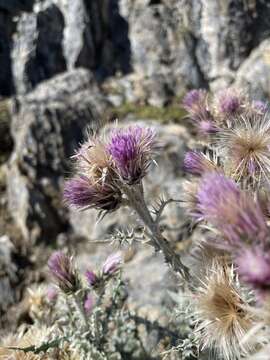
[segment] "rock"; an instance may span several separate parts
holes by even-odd
[[[16,296],[16,292],[14,286],[15,282],[17,281],[17,277],[16,273],[17,269],[12,259],[12,253],[14,248],[8,236],[4,235],[0,237],[0,313],[7,310],[8,307],[15,302]]]
[[[63,53],[62,44],[64,28],[64,18],[62,13],[58,7],[51,1],[47,1],[36,5],[32,13],[23,13],[18,21],[16,35],[14,39],[12,54],[12,63],[14,80],[16,92],[21,94],[26,93],[32,89],[42,81],[46,80],[57,74],[66,70],[66,62]]]
[[[154,254],[152,248],[146,245],[141,245],[132,248],[132,256],[128,257],[128,251],[122,251],[122,255],[125,260],[123,273],[123,277],[127,284],[129,296],[128,301],[131,308],[137,310],[140,315],[145,317],[152,321],[158,320],[162,324],[162,316],[165,316],[162,305],[170,303],[168,294],[168,290],[175,290],[176,286],[176,277],[169,269],[167,265],[165,264],[161,254]],[[83,274],[88,269],[100,269],[108,255],[116,251],[116,250],[109,246],[99,246],[94,253],[87,249],[85,247],[77,249],[76,263]]]
[[[7,170],[8,202],[10,211],[15,221],[23,233],[25,239],[32,241],[39,239],[53,242],[57,235],[67,229],[68,224],[66,214],[62,206],[62,200],[60,191],[63,178],[69,173],[68,159],[83,138],[86,127],[96,127],[99,119],[104,110],[105,102],[96,85],[92,75],[87,70],[77,69],[59,76],[42,84],[29,94],[15,98],[13,104],[12,134],[14,141],[14,150]]]
[[[242,89],[246,89],[253,97],[260,100],[264,99],[266,100],[270,98],[270,39],[266,39],[268,40],[263,41],[258,48],[254,49],[250,55],[247,60],[245,60],[238,70],[235,81],[235,86],[236,86]]]
[[[1,68],[0,75],[0,99],[2,95],[3,97],[10,96],[13,92],[13,86],[11,58],[11,41],[13,30],[13,24],[12,17],[0,8],[0,70]]]
[[[4,0],[0,0],[0,10],[4,10],[13,14],[15,14],[19,12],[20,11],[26,11],[30,12],[31,11],[33,6],[34,0],[7,0],[9,1]]]
[[[203,82],[199,69],[197,68],[193,52],[193,40],[188,34],[184,34],[182,30],[183,22],[179,8],[179,3],[176,1],[152,3],[148,1],[138,1],[135,3],[128,0],[122,0],[120,3],[121,12],[126,18],[129,24],[129,34],[131,43],[133,72],[137,75],[135,82],[135,88],[139,86],[143,89],[143,96],[141,100],[145,100],[148,103],[155,106],[162,106],[168,102],[172,97],[182,93],[186,87],[197,87],[202,86]]]

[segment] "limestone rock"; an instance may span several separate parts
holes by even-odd
[[[60,190],[63,177],[69,175],[68,159],[83,138],[86,127],[97,126],[97,121],[104,110],[105,102],[99,91],[91,74],[87,70],[78,69],[59,76],[38,86],[34,91],[25,96],[20,96],[14,99],[13,110],[12,132],[15,148],[9,164],[7,176],[9,206],[11,213],[24,235],[26,239],[34,240],[40,238],[50,241],[60,232],[66,229],[67,225],[66,214],[63,210]]]
[[[235,81],[235,85],[240,88],[248,90],[255,98],[260,99],[265,99],[270,98],[270,40],[268,39],[261,43],[259,47],[253,50],[247,60],[245,60],[238,70]]]

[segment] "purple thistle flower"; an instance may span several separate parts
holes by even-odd
[[[69,205],[82,210],[90,208],[95,208],[100,210],[104,210],[111,211],[116,209],[119,205],[121,201],[121,195],[120,191],[112,187],[105,183],[101,184],[97,182],[94,183],[89,179],[85,176],[78,176],[66,181],[64,191],[64,199]]]
[[[58,292],[56,288],[53,286],[49,286],[47,290],[47,298],[49,301],[50,302],[55,302],[58,296]]]
[[[258,100],[256,100],[252,102],[252,105],[254,109],[263,114],[265,114],[267,111],[268,106],[266,102]]]
[[[218,128],[217,127],[213,122],[212,120],[204,120],[202,119],[196,123],[197,127],[200,134],[203,135],[214,134],[218,132]]]
[[[230,246],[240,246],[242,241],[251,240],[265,241],[268,232],[265,219],[259,204],[252,199],[249,195],[239,189],[234,181],[218,173],[209,173],[203,177],[198,190],[197,197],[198,203],[197,207],[199,212],[198,217],[210,222],[213,225],[224,235]]]
[[[103,274],[108,275],[110,275],[116,272],[119,268],[123,260],[120,252],[116,252],[118,253],[112,254],[108,257],[103,265],[102,270]]]
[[[207,91],[200,89],[198,90],[192,90],[187,93],[183,100],[183,107],[188,111],[190,118],[194,123],[199,133],[204,136],[215,133],[219,130],[214,123],[213,118],[208,106],[207,101]]]
[[[92,287],[93,286],[97,283],[98,279],[98,278],[94,272],[90,270],[87,270],[85,274],[87,281],[88,285]]]
[[[247,283],[253,287],[253,289],[259,291],[259,293],[270,289],[270,258],[269,253],[265,252],[262,248],[257,246],[252,248],[242,249],[237,258],[236,257],[236,262],[238,266],[238,272],[241,278]]]
[[[92,310],[94,306],[94,300],[92,295],[91,294],[87,294],[86,298],[84,302],[84,309],[86,313],[87,314],[91,313]]]
[[[216,170],[216,167],[214,163],[213,163],[208,159],[207,159],[205,155],[197,151],[190,151],[186,153],[184,160],[184,170],[191,174],[200,176],[204,173]]]
[[[129,126],[131,127],[117,129],[113,132],[109,143],[107,149],[116,165],[119,174],[124,181],[131,185],[141,180],[145,175],[150,163],[153,153],[155,143],[154,139],[155,135],[152,129],[148,128],[144,128],[137,126]]]
[[[79,288],[79,280],[73,265],[71,258],[60,251],[55,251],[51,256],[48,261],[48,266],[51,273],[53,277],[56,281],[59,287],[63,292],[68,293],[76,292]]]
[[[228,115],[234,115],[240,109],[241,103],[241,97],[231,90],[227,90],[225,91],[220,93],[219,96],[219,108],[221,112],[222,113]]]
[[[198,105],[201,100],[205,97],[205,91],[201,89],[192,89],[194,90],[190,90],[184,97],[182,103],[184,108],[188,111],[194,107],[196,105]]]

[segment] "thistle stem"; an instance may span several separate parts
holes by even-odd
[[[180,274],[187,282],[190,278],[189,270],[182,262],[179,255],[174,252],[166,238],[162,235],[160,229],[159,225],[153,218],[145,202],[143,191],[143,187],[141,183],[137,185],[132,187],[125,187],[125,193],[129,201],[130,206],[135,210],[140,218],[146,226],[150,231],[153,245],[157,251],[162,251],[166,262],[171,265],[172,269]]]
[[[89,325],[87,320],[86,315],[79,297],[78,294],[73,294],[73,297],[76,308],[83,322],[83,323],[85,330],[88,330]]]

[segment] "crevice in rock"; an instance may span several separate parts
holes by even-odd
[[[187,48],[190,49],[190,53],[191,57],[193,60],[193,64],[196,69],[198,75],[198,79],[199,87],[207,89],[209,89],[209,82],[205,76],[205,75],[200,66],[200,64],[197,57],[196,50],[199,41],[194,34],[190,33],[189,33],[184,36],[184,40],[187,44]]]
[[[57,6],[52,5],[37,14],[37,32],[38,36],[36,42],[36,49],[32,53],[28,61],[25,66],[25,72],[31,87],[32,88],[41,82],[52,77],[53,76],[66,70],[66,62],[63,53],[62,45],[64,26],[65,28],[64,18],[61,12]]]
[[[12,36],[14,25],[12,18],[9,13],[0,8],[0,97],[7,97],[13,94],[14,90],[12,74],[11,57]]]
[[[82,66],[91,69],[95,74],[97,80],[102,81],[106,78],[119,72],[123,74],[127,74],[132,71],[131,64],[131,48],[130,41],[128,36],[129,32],[129,26],[127,21],[121,15],[119,11],[119,0],[84,0],[89,22],[88,26],[84,32],[84,46],[79,55],[76,64],[77,67]],[[89,51],[92,52],[92,59],[89,58]]]

